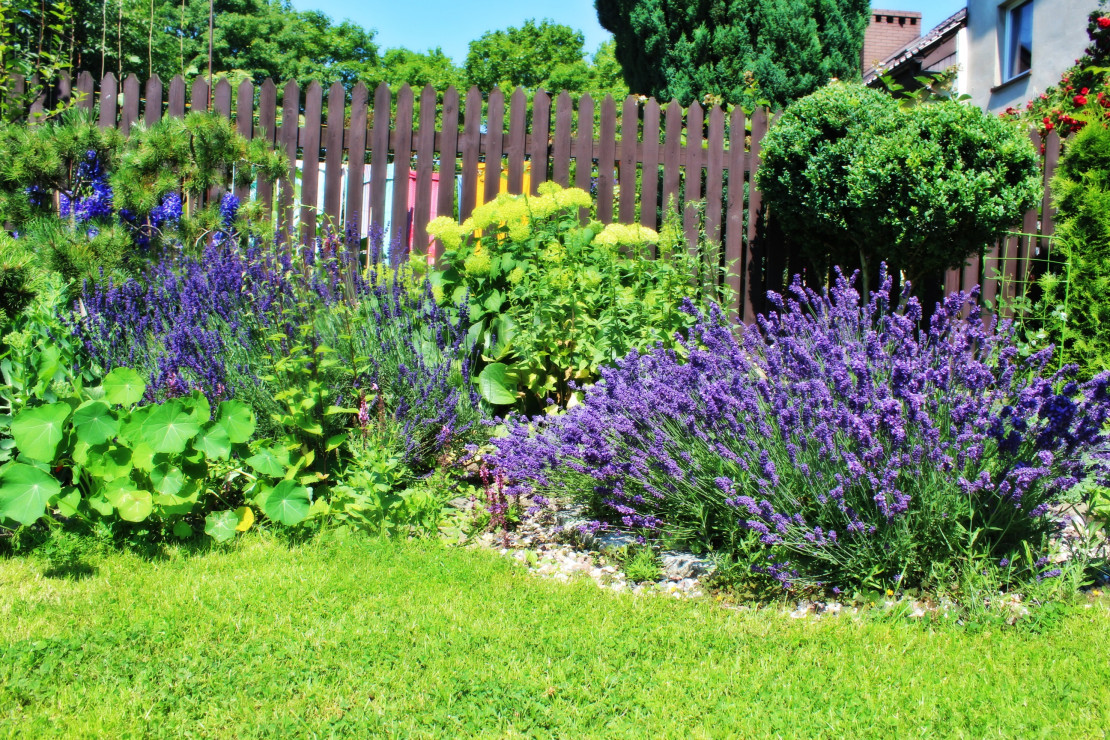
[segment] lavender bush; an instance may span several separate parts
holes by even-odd
[[[561,416],[516,423],[496,445],[495,465],[516,487],[513,493],[576,497],[586,501],[604,526],[699,547],[762,553],[754,569],[789,585],[941,585],[975,563],[1025,560],[1043,576],[1054,575],[1043,560],[1048,536],[1058,526],[1050,507],[1081,479],[1102,472],[1110,399],[1107,373],[1079,386],[1072,367],[1048,376],[1051,348],[1027,359],[1017,355],[1008,323],[984,322],[974,295],[954,294],[944,301],[923,330],[917,299],[891,294],[891,279],[884,273],[881,287],[866,303],[843,275],[823,296],[794,283],[788,297],[772,296],[777,308],[738,340],[718,313],[700,318],[684,347],[689,359],[662,349],[624,359],[587,392],[584,405]]]
[[[76,309],[75,331],[94,363],[105,371],[118,367],[138,368],[148,379],[148,401],[180,396],[199,388],[213,403],[232,397],[251,403],[267,434],[277,435],[273,420],[282,415],[281,393],[302,382],[325,386],[317,416],[322,428],[320,440],[384,417],[401,427],[408,462],[423,464],[475,427],[481,415],[480,400],[471,389],[465,315],[452,321],[433,299],[429,284],[413,277],[409,268],[359,270],[342,235],[329,234],[294,259],[284,252],[241,238],[232,229],[235,203],[225,198],[221,206],[225,231],[219,232],[199,258],[162,259],[140,277],[102,285],[87,283]],[[372,238],[380,254],[381,233]]]

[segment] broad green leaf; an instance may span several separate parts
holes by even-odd
[[[21,454],[45,462],[51,462],[56,456],[59,444],[64,436],[65,423],[71,413],[70,407],[64,403],[56,403],[25,410],[14,417],[11,427],[11,433]]]
[[[135,522],[144,521],[153,512],[153,501],[150,492],[138,489],[129,479],[118,479],[110,483],[104,488],[103,492],[108,501],[118,510],[120,517],[126,521]]]
[[[157,494],[153,495],[153,503],[158,507],[159,515],[166,517],[190,514],[199,499],[199,490],[192,486],[188,493],[184,492],[176,495]]]
[[[516,383],[508,377],[508,367],[502,363],[493,363],[486,366],[479,375],[478,379],[479,391],[485,400],[494,405],[510,405],[516,403]]]
[[[157,453],[147,445],[141,443],[134,446],[132,450],[132,462],[134,467],[145,472],[150,473],[158,465],[167,461],[168,455]]]
[[[116,368],[106,375],[101,385],[105,394],[105,398],[109,403],[124,406],[131,406],[141,401],[146,389],[146,384],[137,371],[130,368]]]
[[[61,487],[57,480],[47,473],[35,467],[21,463],[7,463],[0,471],[0,518],[7,518],[24,525],[32,524],[44,515],[48,501],[60,492]]]
[[[263,448],[245,461],[258,474],[273,477],[280,477],[285,474],[289,463],[288,451],[278,448]]]
[[[307,517],[311,503],[311,493],[309,489],[289,480],[283,480],[268,495],[263,506],[264,513],[272,519],[288,526],[296,525]]]
[[[80,504],[81,498],[79,491],[74,488],[67,488],[54,499],[54,504],[62,516],[69,517],[76,515]]]
[[[86,460],[84,464],[85,469],[94,477],[107,481],[111,481],[128,476],[133,468],[130,450],[105,443],[97,446],[90,447],[85,453]]]
[[[181,402],[174,400],[155,407],[143,423],[140,440],[157,452],[176,454],[182,453],[185,449],[186,443],[200,432],[200,426],[192,416],[186,412]]]
[[[206,396],[200,390],[194,390],[187,396],[182,399],[185,406],[185,410],[201,425],[208,423],[211,419],[211,406]]]
[[[98,495],[90,498],[89,501],[90,507],[92,508],[103,516],[108,516],[112,514],[114,510],[112,504],[102,495]]]
[[[327,440],[326,445],[326,451],[329,452],[341,446],[346,440],[348,436],[346,432],[334,435]]]
[[[204,454],[207,458],[225,460],[229,458],[231,450],[231,443],[226,428],[218,423],[208,425],[193,442],[193,447]]]
[[[315,436],[319,436],[323,434],[323,428],[320,423],[309,417],[302,415],[298,415],[295,422],[297,427],[306,432]]]
[[[184,485],[184,475],[180,467],[164,462],[153,469],[149,475],[153,484],[155,493],[172,496],[178,493]]]
[[[234,510],[239,520],[235,530],[239,532],[244,532],[250,529],[256,519],[253,511],[250,507],[244,506]]]
[[[119,423],[109,406],[104,401],[85,401],[73,414],[72,422],[78,439],[90,445],[100,444],[116,436],[119,431]]]
[[[150,414],[157,407],[151,406],[134,409],[126,416],[121,418],[121,425],[119,434],[119,438],[126,442],[129,446],[136,449],[141,445],[142,439],[142,426]]]
[[[205,533],[214,539],[218,542],[224,542],[234,537],[236,533],[236,529],[239,519],[235,512],[229,510],[210,513],[205,519]]]
[[[220,403],[217,423],[225,429],[228,437],[232,444],[240,444],[248,442],[258,426],[253,411],[248,404],[238,401],[224,401]]]
[[[173,534],[180,539],[189,539],[193,534],[193,528],[187,523],[183,521],[177,521],[173,527]]]

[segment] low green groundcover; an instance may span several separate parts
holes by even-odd
[[[193,737],[481,737],[970,736],[1095,736],[1110,726],[1110,689],[1102,646],[1110,626],[1110,602],[1104,597],[1070,608],[1043,630],[971,631],[936,625],[846,617],[795,621],[775,610],[735,611],[708,600],[690,602],[610,594],[587,582],[563,584],[530,576],[494,553],[361,539],[290,547],[252,536],[227,549],[195,554],[176,549],[153,561],[118,553],[59,563],[29,557],[0,561],[0,736]]]

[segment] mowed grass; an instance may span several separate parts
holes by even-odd
[[[857,619],[794,620],[772,611],[739,612],[708,602],[612,595],[587,582],[562,584],[529,575],[493,552],[360,540],[291,546],[254,537],[229,550],[192,554],[177,551],[153,561],[122,553],[94,559],[95,572],[79,580],[45,577],[43,560],[11,559],[0,562],[0,734],[23,737],[665,737],[838,736],[1101,737],[1110,729],[1110,668],[1105,649],[1110,623],[1106,600],[1070,612],[1043,634],[1014,630],[973,634],[959,629]]]

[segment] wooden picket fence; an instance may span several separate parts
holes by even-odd
[[[283,146],[291,158],[290,173],[277,183],[262,180],[235,193],[243,199],[253,194],[276,219],[280,234],[291,234],[296,219],[303,243],[313,238],[321,222],[341,230],[347,223],[390,223],[389,242],[412,245],[414,254],[425,254],[431,244],[426,229],[432,213],[456,215],[461,222],[474,210],[480,187],[485,201],[501,191],[503,174],[510,193],[535,192],[545,180],[595,191],[599,219],[657,228],[668,203],[682,204],[683,231],[692,246],[702,238],[719,245],[721,264],[730,265],[725,281],[735,297],[731,310],[748,323],[766,307],[766,290],[781,290],[789,274],[806,270],[800,257],[763,229],[762,198],[756,186],[761,141],[772,122],[766,109],[756,109],[749,122],[742,110],[703,109],[630,96],[620,105],[608,96],[598,104],[587,94],[574,101],[565,91],[554,97],[541,89],[530,96],[518,88],[508,98],[496,88],[486,96],[473,87],[462,97],[452,86],[441,95],[429,85],[417,94],[406,84],[395,92],[383,83],[372,92],[361,82],[349,92],[337,82],[326,92],[315,80],[302,91],[296,81],[288,81],[280,91],[270,79],[258,87],[245,80],[235,89],[221,78],[210,92],[206,78],[198,77],[189,85],[178,75],[166,87],[157,76],[143,83],[133,74],[120,83],[110,72],[97,84],[89,72],[81,72],[74,83],[67,77],[31,105],[31,118],[53,103],[77,95],[77,105],[97,110],[101,127],[117,126],[125,135],[139,120],[150,126],[164,116],[182,117],[189,110],[212,110],[234,121],[239,134]],[[991,280],[997,270],[1029,271],[1052,233],[1051,199],[1046,187],[1042,219],[1035,208],[1015,230],[1032,237],[1004,239],[987,257],[945,275],[944,290],[967,289],[985,279],[984,294],[993,299],[1009,282]],[[1054,131],[1046,142],[1045,185],[1055,169],[1060,143]],[[433,172],[461,173],[461,197],[456,198],[453,176],[437,188],[433,207]],[[369,214],[362,214],[364,168],[369,168]],[[392,164],[393,204],[386,205],[387,169]],[[307,165],[314,160],[323,164],[323,203],[318,202],[320,168]],[[806,276],[809,284],[822,284],[828,276]],[[303,158],[298,200],[296,161]],[[412,203],[407,182],[415,172]]]

